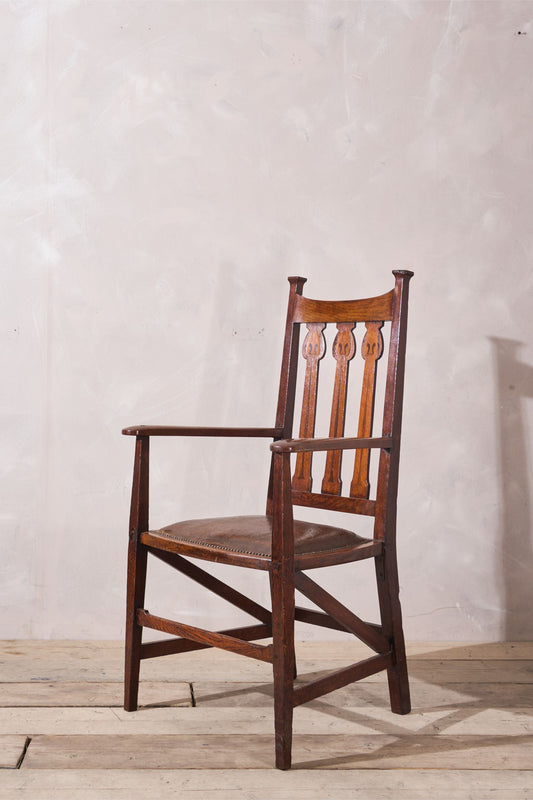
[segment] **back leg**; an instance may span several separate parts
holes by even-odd
[[[392,712],[399,714],[406,714],[410,712],[411,708],[410,694],[400,600],[396,553],[389,551],[375,558],[379,601],[384,635],[392,642],[394,661],[393,665],[387,670],[391,707]]]

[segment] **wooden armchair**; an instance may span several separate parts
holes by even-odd
[[[136,443],[129,537],[125,684],[125,710],[137,709],[140,660],[214,646],[273,663],[276,767],[290,769],[293,708],[314,698],[382,670],[387,670],[392,712],[404,714],[411,710],[399,595],[396,552],[396,514],[409,279],[412,271],[394,271],[395,287],[384,295],[355,301],[319,301],[302,296],[304,277],[289,277],[290,290],[276,421],[273,428],[216,428],[136,426],[126,428],[122,433],[136,437]],[[183,521],[150,531],[148,519],[149,445],[151,436],[223,436],[273,438],[270,477],[265,515]],[[216,633],[153,615],[144,608],[147,558],[149,553],[251,615],[257,623]],[[367,659],[310,682],[295,685],[294,620],[354,634],[375,652]],[[308,576],[308,570],[374,558],[381,619],[380,625],[364,622]],[[205,571],[190,558],[268,571],[270,577],[272,609],[267,609]],[[319,365],[325,353],[324,330],[328,322],[336,324],[331,352],[336,362],[328,438],[315,438]],[[294,505],[374,517],[373,534],[367,539],[345,528],[293,519]],[[349,366],[356,355],[355,330],[360,322],[364,336],[360,343],[361,391],[356,439],[344,437]],[[381,437],[372,438],[378,362],[385,349],[383,330],[389,329]],[[300,326],[307,326],[302,355],[306,362],[298,440],[291,438],[296,395]],[[319,490],[313,490],[312,469],[313,453],[326,450],[324,475]],[[350,467],[349,493],[342,495],[342,459],[347,450],[354,453]],[[154,629],[173,635],[171,639],[142,643],[142,628]],[[375,491],[371,497],[369,482],[371,453],[379,454]],[[322,610],[295,607],[295,588]],[[259,644],[255,641],[272,637],[272,644]],[[291,457],[295,453],[295,472],[291,477]]]

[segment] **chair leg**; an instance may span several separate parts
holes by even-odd
[[[294,669],[293,672],[293,680],[296,680],[297,676],[297,666],[296,655],[294,647],[293,648]],[[273,581],[272,574],[270,571],[269,575],[270,585],[271,596],[271,600],[272,602],[273,590]]]
[[[147,560],[147,550],[133,541],[129,545],[128,564],[128,580],[126,626],[125,669],[124,707],[126,711],[137,711],[140,665],[140,652],[142,637],[142,627],[136,622],[136,610],[144,606]]]
[[[291,766],[293,707],[293,683],[295,667],[294,646],[294,576],[285,574],[280,569],[271,573],[273,628],[273,667],[274,689],[275,739],[276,768],[287,771]]]
[[[376,558],[376,573],[383,632],[392,642],[394,658],[394,665],[387,670],[391,707],[392,713],[405,714],[410,713],[411,705],[405,647],[399,591],[399,586],[396,554],[389,552]]]

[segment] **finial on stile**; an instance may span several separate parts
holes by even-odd
[[[302,295],[303,287],[308,278],[297,276],[289,276],[288,280],[290,284],[290,292],[292,296],[297,295]]]
[[[400,278],[407,279],[413,278],[414,272],[410,270],[392,270],[392,271],[396,278]]]

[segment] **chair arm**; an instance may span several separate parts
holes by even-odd
[[[393,445],[393,441],[392,437],[384,437],[380,438],[351,438],[291,439],[279,440],[274,442],[270,445],[270,449],[276,453],[286,453],[337,450],[378,448],[387,449],[391,449]]]
[[[143,436],[200,436],[247,437],[271,437],[275,438],[283,435],[283,428],[244,428],[216,427],[159,426],[151,426],[141,425],[139,426],[131,426],[122,430],[122,434],[126,435]]]

